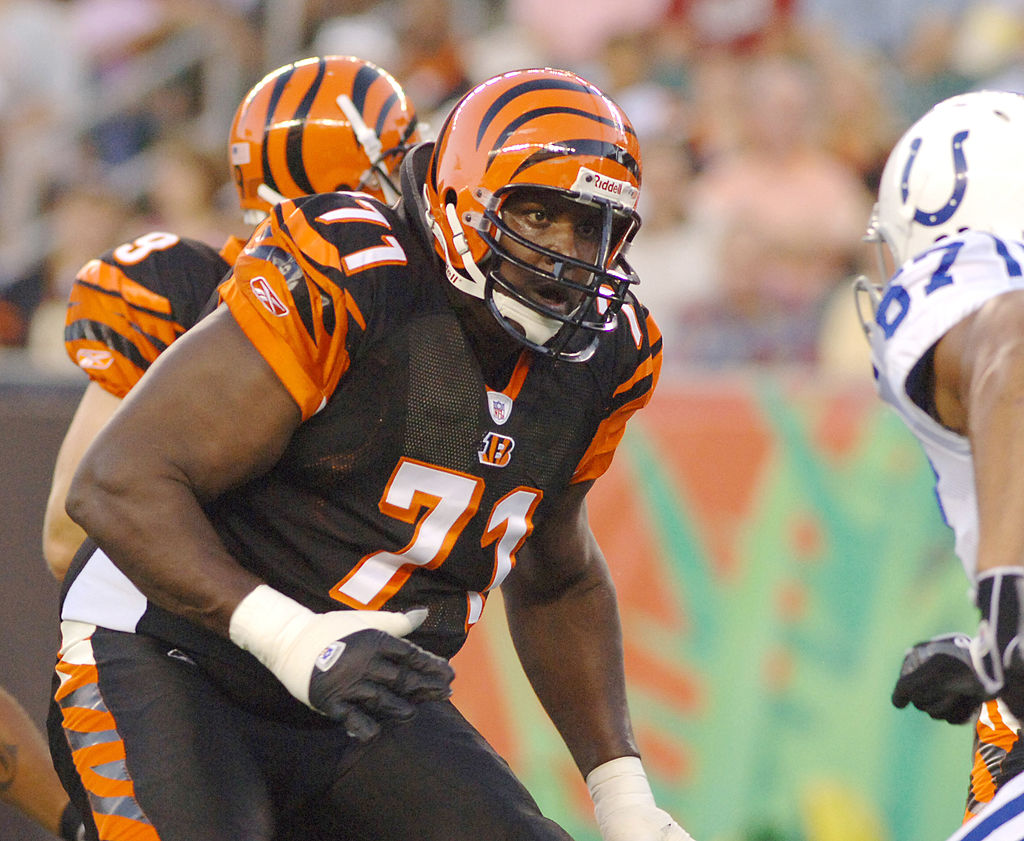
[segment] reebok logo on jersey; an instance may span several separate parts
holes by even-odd
[[[113,363],[113,355],[111,351],[107,350],[82,348],[76,351],[76,362],[82,369],[89,370],[107,370]]]
[[[478,458],[481,464],[498,467],[504,467],[508,465],[515,443],[513,438],[489,431],[482,440],[478,450]]]
[[[488,407],[491,419],[498,425],[503,425],[509,418],[512,410],[513,402],[511,398],[502,393],[488,390],[487,395]]]
[[[268,282],[263,276],[259,276],[250,280],[250,286],[255,296],[266,309],[273,315],[277,317],[283,317],[289,313],[288,307],[282,302]]]

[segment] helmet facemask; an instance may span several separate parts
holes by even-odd
[[[473,188],[473,197],[483,208],[482,212],[467,211],[460,219],[451,203],[445,208],[457,247],[465,226],[476,231],[489,250],[477,262],[468,251],[460,253],[466,278],[448,262],[448,277],[460,290],[483,300],[496,320],[507,333],[537,353],[566,361],[583,362],[591,357],[602,334],[615,330],[630,285],[637,281],[624,262],[624,254],[640,223],[635,211],[599,197],[586,197],[541,185],[513,184],[491,193],[482,187]],[[503,212],[510,195],[526,190],[566,199],[596,211],[599,229],[592,260],[565,255],[533,241],[510,225]],[[552,299],[550,304],[538,299],[507,276],[506,265],[511,265],[536,278]],[[565,312],[564,301],[579,298],[575,306]],[[538,255],[536,263],[520,254]]]

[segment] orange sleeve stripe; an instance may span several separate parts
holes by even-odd
[[[230,265],[235,262],[245,245],[247,241],[231,235],[219,251],[220,256]]]
[[[330,243],[313,228],[308,223],[299,209],[292,209],[296,224],[288,224],[293,221],[291,216],[287,216],[284,220],[296,248],[291,252],[305,262],[312,261],[321,265],[338,265],[338,254],[337,247]]]
[[[283,336],[276,332],[254,311],[252,302],[239,290],[237,280],[233,277],[221,287],[221,299],[226,303],[240,327],[273,370],[292,396],[301,411],[303,420],[308,419],[321,407],[327,395],[323,393],[308,375]]]
[[[633,411],[624,407],[601,422],[595,435],[570,481],[573,484],[598,478],[606,471],[611,462],[614,453],[624,433],[626,423]]]
[[[171,305],[166,297],[150,290],[129,278],[118,268],[93,258],[78,272],[77,279],[118,295],[131,305],[166,314],[171,314]]]
[[[366,322],[364,317],[354,299],[352,295],[347,290],[344,292],[345,308],[346,310],[359,326],[362,330],[366,330]]]
[[[614,391],[614,395],[616,396],[625,392],[632,388],[635,384],[646,377],[655,374],[655,361],[649,356],[639,365],[631,378],[624,382]]]

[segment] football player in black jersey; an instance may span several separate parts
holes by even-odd
[[[254,226],[282,199],[342,189],[363,191],[390,203],[397,199],[397,171],[406,150],[421,139],[415,108],[395,79],[374,64],[350,55],[308,58],[276,69],[255,85],[238,106],[229,132],[229,163],[245,221]],[[49,569],[60,581],[85,534],[63,511],[67,488],[82,453],[120,402],[159,354],[199,319],[245,242],[233,237],[218,251],[203,242],[156,230],[114,248],[83,266],[73,284],[66,318],[65,345],[71,360],[85,371],[90,380],[58,455],[44,521],[43,550]]]
[[[640,145],[626,116],[601,90],[566,70],[538,69],[504,73],[477,86],[456,104],[434,142],[416,146],[401,164],[401,200],[394,207],[357,193],[330,193],[279,203],[255,232],[220,290],[221,306],[158,358],[84,456],[68,496],[68,511],[89,535],[67,575],[62,602],[58,702],[102,838],[137,831],[140,837],[197,841],[272,838],[461,841],[570,838],[537,805],[509,768],[448,700],[453,672],[448,665],[498,586],[520,662],[588,784],[603,841],[684,841],[690,837],[654,800],[631,727],[623,670],[621,632],[612,577],[588,523],[585,496],[612,458],[629,416],[649,401],[660,371],[662,337],[630,287],[635,279],[622,257],[639,224]]]
[[[415,108],[391,75],[370,62],[351,56],[324,56],[291,63],[268,74],[248,92],[236,110],[229,133],[228,158],[245,221],[254,226],[265,218],[273,205],[288,198],[337,189],[358,190],[390,203],[397,199],[397,170],[407,148],[421,139]],[[233,237],[220,249],[169,232],[153,231],[114,248],[83,266],[75,278],[66,315],[65,342],[69,357],[88,374],[89,382],[58,454],[44,521],[43,551],[53,576],[63,580],[74,553],[86,535],[64,512],[65,493],[82,453],[152,362],[215,303],[216,290],[245,242]],[[58,708],[53,709],[48,724],[54,761],[71,764]],[[25,786],[14,790],[27,798],[19,804],[28,812],[47,798],[41,785],[31,792]],[[81,810],[88,809],[80,787],[73,787]],[[13,727],[14,719],[5,713],[0,719]],[[64,795],[54,779],[55,797]]]

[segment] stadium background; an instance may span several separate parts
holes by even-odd
[[[932,633],[974,626],[963,575],[949,554],[950,536],[933,503],[930,469],[910,436],[864,385],[823,385],[812,378],[764,373],[669,379],[631,427],[607,476],[592,492],[591,519],[613,567],[626,630],[626,660],[637,733],[658,800],[703,841],[939,841],[961,818],[970,753],[970,728],[938,724],[919,713],[892,709],[888,698],[905,646]],[[54,645],[56,586],[45,572],[37,544],[53,457],[81,389],[70,382],[41,383],[14,378],[0,388],[0,490],[6,570],[0,662],[4,681],[42,724]],[[456,662],[456,700],[510,761],[547,811],[582,841],[597,841],[584,785],[518,669],[496,596]],[[28,841],[45,838],[7,807],[0,806],[0,839]]]
[[[942,841],[959,822],[965,798],[972,733],[890,706],[889,695],[905,647],[937,632],[973,629],[977,619],[933,496],[931,471],[914,441],[873,395],[862,338],[855,332],[846,281],[827,291],[847,316],[821,324],[829,346],[817,359],[703,369],[673,357],[653,403],[631,425],[609,473],[592,492],[591,519],[613,567],[622,605],[630,695],[639,739],[658,800],[700,841]],[[984,84],[1013,84],[1024,75],[1024,11],[1016,0],[559,0],[160,0],[10,0],[0,3],[0,390],[0,537],[4,562],[0,679],[43,725],[55,639],[57,586],[45,571],[39,546],[42,514],[56,450],[85,383],[63,354],[60,338],[67,284],[82,260],[164,222],[151,177],[159,168],[164,133],[186,138],[214,161],[216,221],[203,217],[204,233],[226,234],[224,218],[239,224],[223,168],[225,131],[240,95],[266,71],[358,33],[358,52],[397,72],[379,37],[393,21],[405,36],[448,39],[397,75],[436,127],[447,101],[430,83],[461,68],[472,81],[513,65],[549,63],[570,67],[611,88],[611,54],[578,52],[580,44],[615,43],[616,59],[669,57],[649,34],[659,12],[694,17],[677,31],[698,36],[675,65],[652,66],[620,94],[649,154],[645,192],[655,203],[668,195],[653,163],[664,148],[705,156],[736,114],[707,111],[697,72],[704,59],[740,79],[765,56],[798,55],[826,85],[824,109],[841,129],[830,147],[864,164],[859,174],[870,189],[891,141],[933,100]],[[598,841],[584,786],[521,675],[495,598],[457,663],[457,702],[508,758],[547,811],[581,841]],[[75,17],[93,60],[81,85],[64,84],[55,68],[72,53],[57,29],[13,44],[12,10],[28,8]],[[668,284],[648,285],[669,354],[684,346],[692,325],[669,311],[708,256],[690,250]],[[0,841],[43,841],[47,836],[0,803]],[[144,211],[125,220],[111,195],[140,202]],[[68,196],[86,208],[71,224],[60,208]],[[453,28],[433,27],[446,2],[455,10]],[[519,38],[531,20],[544,43]],[[677,240],[695,239],[684,218]],[[678,106],[663,109],[665,87]],[[648,231],[659,208],[647,206]],[[686,183],[669,183],[687,198]]]

